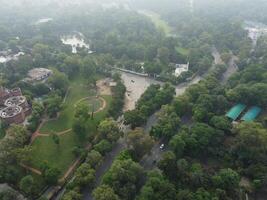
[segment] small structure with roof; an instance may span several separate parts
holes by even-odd
[[[111,81],[110,83],[109,81],[109,86],[112,87],[113,87],[117,86],[117,82],[113,81]]]
[[[187,72],[189,69],[189,62],[186,64],[175,64],[175,70],[174,75],[175,77],[179,77],[183,72]]]
[[[230,109],[231,110],[227,112],[226,116],[232,120],[234,121],[238,119],[238,118],[245,109],[246,107],[246,105],[242,104],[238,104],[236,105]]]
[[[261,108],[257,106],[254,106],[250,108],[241,119],[243,121],[249,122],[255,120],[261,112],[262,110]]]

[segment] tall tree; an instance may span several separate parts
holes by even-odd
[[[93,191],[93,195],[95,200],[119,200],[119,197],[115,194],[113,189],[107,185],[101,185],[101,186],[97,188]]]
[[[145,154],[150,153],[154,143],[153,139],[140,128],[138,128],[133,131],[129,132],[127,136],[127,142],[128,148],[130,148],[134,153],[134,157],[138,159],[138,160],[142,158]]]

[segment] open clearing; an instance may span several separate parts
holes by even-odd
[[[189,52],[189,50],[185,48],[179,47],[177,47],[175,48],[177,52],[185,56],[188,56]]]
[[[153,23],[154,23],[157,28],[163,31],[166,35],[171,34],[172,30],[172,29],[167,22],[162,19],[160,15],[152,11],[145,10],[142,10],[138,11],[139,13],[144,15],[150,18]]]

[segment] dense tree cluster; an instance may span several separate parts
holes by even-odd
[[[118,127],[115,121],[111,119],[107,119],[102,121],[99,125],[98,130],[98,134],[95,138],[93,148],[91,151],[86,154],[82,153],[82,155],[80,151],[77,152],[83,157],[84,157],[85,161],[76,171],[74,175],[75,179],[67,185],[67,191],[63,197],[64,200],[75,199],[80,199],[82,195],[82,191],[85,187],[91,189],[93,189],[95,182],[96,177],[95,176],[96,171],[101,164],[102,164],[103,158],[106,154],[111,151],[113,146],[121,136],[121,132]],[[85,109],[80,109],[76,112],[76,116],[78,115],[88,117],[88,113]],[[99,199],[103,198],[107,195],[100,193],[102,194],[96,194]],[[104,191],[109,190],[109,188],[105,188]],[[117,197],[114,193],[115,200]]]
[[[144,171],[142,167],[137,163],[133,161],[129,155],[125,156],[123,151],[117,158],[113,163],[111,167],[104,176],[102,180],[102,185],[96,189],[95,189],[93,193],[96,200],[101,200],[103,195],[107,196],[107,199],[115,200],[119,199],[123,199],[127,200],[134,199],[136,194],[139,190],[144,176]],[[103,193],[102,195],[98,192],[102,191]]]
[[[122,82],[121,78],[115,74],[114,77],[115,80],[117,85],[110,90],[112,90],[112,94],[113,98],[109,108],[108,113],[109,115],[116,119],[120,115],[122,114],[123,107],[124,103],[126,88],[124,84]]]
[[[245,187],[245,190],[256,193],[265,187],[265,175],[266,165],[265,158],[266,154],[264,146],[266,134],[265,123],[251,123],[243,122],[233,128],[230,120],[223,116],[230,107],[232,103],[243,102],[249,105],[259,105],[265,108],[266,104],[264,76],[265,69],[260,63],[256,65],[249,66],[232,76],[227,85],[222,86],[218,79],[224,71],[215,69],[201,82],[188,88],[184,95],[177,97],[160,112],[158,123],[152,129],[150,134],[159,138],[164,137],[169,139],[169,151],[164,153],[158,165],[163,177],[173,185],[175,197],[164,197],[168,199],[236,199],[244,195],[240,187]],[[158,194],[153,191],[149,178],[148,178],[139,198],[144,199],[153,199],[153,195]],[[241,179],[248,178],[249,183],[244,185]],[[171,125],[175,119],[177,115],[177,122]],[[192,118],[188,122],[188,116]],[[164,188],[163,188],[160,192],[164,192]],[[182,120],[183,127],[180,125]]]

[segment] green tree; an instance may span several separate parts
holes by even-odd
[[[81,69],[81,73],[84,77],[89,78],[87,77],[91,77],[95,75],[97,67],[95,62],[91,56],[89,56],[85,57],[82,61]]]
[[[231,169],[221,169],[218,174],[212,177],[213,182],[216,187],[229,191],[233,191],[238,188],[239,188],[240,177],[238,173]]]
[[[93,169],[97,169],[101,164],[103,160],[103,158],[101,154],[98,151],[92,150],[88,153],[86,160],[86,161]]]
[[[125,123],[129,125],[131,125],[132,128],[134,128],[138,127],[142,125],[146,122],[146,116],[143,115],[140,111],[136,110],[131,110],[133,111],[129,111],[125,112],[124,116],[125,120]]]
[[[83,118],[85,120],[89,119],[90,116],[89,111],[89,105],[85,103],[78,103],[80,104],[76,105],[75,110],[75,117],[78,118]]]
[[[184,153],[184,149],[186,148],[186,144],[181,136],[177,134],[178,135],[173,136],[169,143],[170,147],[174,153],[175,153],[177,158],[178,158],[182,157]]]
[[[31,195],[33,191],[34,185],[34,181],[32,176],[30,175],[26,175],[28,176],[23,177],[21,180],[19,185],[21,190],[27,194],[27,195]]]
[[[62,105],[62,99],[59,95],[55,94],[51,94],[51,96],[50,94],[46,100],[45,99],[44,105],[45,105],[47,109],[47,113],[49,116],[50,117],[55,117],[60,110],[61,110],[62,106],[61,103]]]
[[[129,149],[133,150],[135,157],[138,160],[142,159],[142,157],[146,154],[150,153],[151,150],[154,144],[154,142],[152,138],[147,134],[143,131],[143,129],[138,128],[128,133],[127,138],[127,144]]]
[[[18,196],[18,193],[13,190],[9,189],[8,190],[0,192],[0,199],[7,200],[20,200]]]
[[[158,199],[171,200],[176,199],[176,191],[174,185],[172,184],[167,180],[157,171],[152,171],[148,173],[148,178],[145,184],[142,188],[140,194],[137,198],[137,200],[151,200]]]
[[[161,160],[159,161],[158,166],[169,179],[170,180],[175,180],[176,174],[176,158],[175,154],[171,151],[168,151],[164,153]]]
[[[164,111],[163,109],[159,117],[158,124],[157,124],[151,128],[150,134],[155,137],[159,138],[163,137],[170,138],[177,133],[177,131],[180,125],[181,120],[180,119],[175,112]]]
[[[91,166],[89,164],[85,163],[83,163],[77,170],[75,174],[74,185],[75,185],[82,188],[86,186],[90,188],[92,188],[94,186],[95,178],[95,170],[91,168]]]
[[[69,76],[67,77],[72,78],[76,76],[79,72],[82,64],[81,62],[81,58],[77,55],[73,55],[71,56],[67,56],[64,61],[64,72]]]
[[[210,124],[216,128],[222,130],[230,132],[229,131],[231,130],[232,126],[231,122],[226,117],[222,116],[215,116],[210,120]]]
[[[82,196],[79,192],[72,190],[68,191],[67,191],[62,198],[62,200],[82,200]]]
[[[165,47],[160,47],[162,48],[159,48],[157,52],[159,54],[157,55],[159,59],[162,63],[167,64],[169,63],[169,59],[170,53],[169,49]]]
[[[115,194],[113,189],[107,185],[102,185],[98,187],[93,191],[93,196],[95,200],[119,200],[119,197]]]
[[[43,174],[43,176],[47,184],[52,185],[53,185],[57,184],[59,176],[60,176],[60,170],[54,167],[46,167],[48,168],[44,169]]]
[[[235,128],[235,132],[239,135],[237,135],[236,143],[233,146],[233,150],[237,156],[237,159],[245,164],[254,163],[260,162],[264,160],[266,154],[267,136],[266,129],[263,128],[261,124],[252,122],[248,123],[245,122],[240,124]]]
[[[178,96],[180,97],[175,98],[172,104],[177,115],[181,117],[189,112],[190,112],[190,104],[188,96],[184,95],[182,96]]]
[[[69,85],[69,81],[66,75],[65,74],[54,69],[53,71],[53,75],[49,77],[48,82],[55,90],[59,90],[61,92],[61,96],[63,96],[67,90]]]
[[[109,142],[114,143],[119,139],[122,134],[122,133],[119,128],[118,125],[113,119],[109,118],[102,121],[99,125],[98,129],[100,136],[101,139],[107,139]]]
[[[112,145],[109,141],[104,139],[105,140],[102,140],[98,143],[95,145],[94,144],[94,149],[99,152],[104,156],[104,155],[112,150]]]
[[[31,146],[24,146],[26,147],[15,149],[17,150],[14,150],[15,155],[18,163],[29,164],[31,164],[32,160],[32,155],[31,157],[33,150]]]
[[[82,117],[76,118],[78,117],[74,118],[74,122],[73,123],[72,128],[75,134],[77,134],[81,140],[84,139],[88,129],[88,125],[87,120]]]
[[[121,199],[130,200],[134,199],[135,196],[138,190],[138,188],[144,175],[144,172],[142,167],[137,163],[129,159],[127,160],[117,160],[114,162],[109,170],[104,176],[102,180],[102,183],[107,185],[111,187],[114,191]]]

